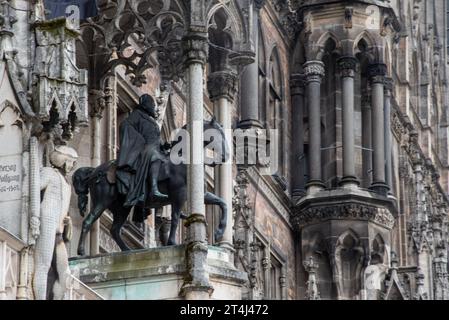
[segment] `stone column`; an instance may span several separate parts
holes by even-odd
[[[364,92],[364,96],[362,98],[362,143],[363,151],[362,149],[363,167],[363,176],[364,188],[369,188],[372,182],[372,165],[373,160],[372,141],[372,121],[371,98],[369,92]]]
[[[190,163],[188,166],[188,196],[189,216],[186,222],[186,226],[188,229],[187,239],[186,258],[187,274],[181,291],[181,295],[185,296],[186,300],[204,300],[209,299],[213,291],[213,289],[209,281],[209,275],[206,269],[207,263],[208,246],[207,242],[204,198],[204,174],[203,125],[204,117],[203,84],[204,68],[208,55],[208,38],[207,33],[191,32],[184,40],[184,46],[188,79],[188,104],[187,111],[188,125],[190,137]]]
[[[271,272],[270,274],[271,268],[271,257],[270,248],[265,246],[263,254],[262,263],[264,282],[264,299],[267,299],[266,300],[271,298],[271,280],[270,282],[271,276]]]
[[[232,108],[237,88],[237,75],[231,71],[221,71],[212,73],[209,77],[208,86],[211,101],[214,103],[214,113],[225,131],[225,136],[230,157],[227,162],[220,165],[215,172],[219,174],[215,178],[215,183],[217,194],[227,203],[227,226],[220,245],[234,251],[233,242],[233,210],[232,206],[233,198],[233,146],[232,123]]]
[[[292,141],[293,163],[292,186],[292,196],[295,198],[302,198],[305,194],[305,171],[304,160],[305,156],[304,151],[304,110],[305,106],[304,93],[305,93],[304,89],[306,84],[304,75],[300,74],[293,74],[291,78],[292,118]]]
[[[307,83],[307,96],[309,116],[309,174],[310,180],[307,185],[307,191],[309,195],[323,189],[324,185],[322,181],[321,142],[321,81],[325,74],[324,63],[320,61],[309,61],[304,65],[304,69]]]
[[[105,98],[105,104],[107,112],[108,117],[108,130],[107,153],[107,160],[110,161],[116,159],[117,155],[117,148],[118,144],[117,129],[118,125],[117,120],[117,82],[115,76],[110,76],[106,81],[104,92]]]
[[[353,188],[359,186],[355,171],[355,136],[354,123],[355,119],[354,112],[354,82],[355,70],[357,65],[357,61],[354,57],[348,56],[339,59],[338,63],[341,71],[342,83],[343,130],[343,177],[340,183],[343,186],[347,188]]]
[[[30,137],[30,210],[31,220],[30,222],[32,227],[31,230],[31,234],[29,237],[29,245],[35,245],[36,241],[39,236],[40,224],[40,207],[41,201],[40,178],[40,172],[39,149],[39,139],[35,136]]]
[[[391,191],[393,186],[392,173],[392,152],[391,119],[391,95],[393,88],[394,83],[392,78],[385,78],[384,89],[384,119],[385,129],[384,133],[385,145],[386,169],[386,182]]]
[[[384,81],[386,73],[386,64],[377,63],[369,66],[369,75],[371,79],[372,87],[372,124],[373,128],[372,139],[374,152],[373,157],[373,183],[371,186],[371,190],[387,196],[388,188],[386,183],[385,168],[385,139],[384,134],[385,130],[384,121]]]
[[[90,112],[92,128],[92,152],[91,163],[92,167],[97,167],[101,165],[101,120],[103,116],[103,112],[106,106],[106,103],[103,91],[91,90],[91,108]],[[98,219],[93,225],[90,232],[90,250],[89,252],[91,256],[99,254],[100,228],[100,220]]]
[[[252,21],[252,39],[256,55],[255,58],[255,62],[247,66],[242,74],[241,79],[241,120],[238,127],[244,129],[253,128],[262,128],[259,117],[259,74],[258,51],[259,29],[259,22],[260,10],[263,6],[266,0],[253,0],[253,9],[250,13],[250,21]]]
[[[19,275],[17,287],[17,292],[16,296],[17,300],[28,300],[28,289],[29,259],[28,261],[29,253],[29,247],[25,247],[20,253],[20,262]]]

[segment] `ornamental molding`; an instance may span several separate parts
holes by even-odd
[[[321,61],[309,61],[304,64],[304,73],[308,82],[321,82],[322,78],[325,76],[325,72],[324,63]]]
[[[331,204],[323,204],[319,206],[314,206],[303,209],[299,209],[294,212],[291,219],[293,225],[297,230],[301,230],[304,227],[313,224],[321,223],[331,220],[352,220],[372,222],[390,230],[392,230],[395,224],[395,219],[392,213],[388,209],[379,207],[372,206],[365,204],[356,203],[338,204]]]
[[[339,59],[338,60],[338,64],[342,77],[349,77],[353,78],[355,76],[355,72],[357,67],[357,60],[355,57],[347,56],[348,57],[343,57]]]

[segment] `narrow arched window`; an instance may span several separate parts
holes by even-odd
[[[270,56],[267,77],[269,87],[267,109],[265,113],[266,115],[266,123],[267,129],[273,130],[277,133],[271,138],[271,143],[276,143],[278,169],[277,176],[284,178],[285,174],[284,167],[285,169],[284,141],[285,137],[284,132],[286,128],[286,120],[283,90],[282,71],[280,59],[278,50],[275,48]]]

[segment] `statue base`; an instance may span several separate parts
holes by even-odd
[[[107,300],[145,300],[184,299],[180,292],[186,275],[185,246],[181,245],[128,252],[106,254],[88,258],[74,258],[69,262],[72,273],[80,275],[80,280]],[[233,265],[232,256],[225,248],[209,246],[207,258],[210,284],[213,288],[213,293],[211,299],[222,300],[242,300],[242,287],[248,279],[247,274],[236,270]]]

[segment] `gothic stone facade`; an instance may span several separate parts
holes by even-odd
[[[204,114],[206,119],[215,115],[226,128],[254,130],[273,129],[279,134],[268,138],[279,146],[277,170],[274,175],[264,175],[262,165],[236,165],[227,169],[206,169],[207,189],[219,193],[233,211],[229,232],[222,243],[214,243],[214,227],[218,222],[218,214],[213,207],[206,207],[207,243],[229,250],[232,267],[247,275],[239,284],[240,292],[215,298],[270,299],[375,299],[449,299],[448,250],[449,177],[448,96],[448,22],[449,3],[444,1],[400,0],[380,1],[272,0],[232,1],[214,1],[214,9],[193,5],[182,8],[199,17],[208,9],[208,54],[204,56]],[[190,103],[189,75],[178,70],[183,48],[175,41],[166,43],[170,50],[155,50],[146,56],[137,49],[150,44],[127,34],[125,50],[108,42],[124,36],[122,31],[107,28],[116,1],[97,0],[105,33],[81,27],[81,43],[63,42],[77,37],[76,31],[54,23],[47,25],[39,20],[40,1],[9,0],[1,9],[3,16],[13,15],[18,22],[10,19],[2,21],[0,75],[7,80],[1,82],[0,109],[0,139],[15,139],[14,148],[1,148],[0,225],[0,298],[30,298],[25,259],[32,256],[33,247],[28,234],[28,217],[33,216],[33,170],[46,165],[47,149],[63,140],[79,152],[78,167],[95,166],[115,158],[119,149],[118,127],[144,92],[157,97],[164,141],[168,141],[172,132],[187,122]],[[170,208],[153,212],[143,226],[130,219],[123,232],[126,242],[135,249],[148,249],[148,256],[182,256],[182,252],[170,253],[163,248],[170,222]],[[88,251],[91,256],[103,254],[88,263],[112,263],[121,257],[103,258],[119,250],[108,233],[113,218],[106,212],[89,235]],[[72,200],[73,240],[67,244],[72,257],[76,257],[76,246],[82,223],[74,194]],[[39,39],[35,55],[26,55],[27,24],[33,24]],[[179,244],[187,241],[187,227],[181,227],[177,236]],[[33,118],[44,124],[44,134],[35,134]],[[50,47],[62,43],[66,44],[53,58]],[[34,13],[29,17],[14,9],[22,6]],[[50,65],[36,64],[34,72],[27,71],[34,61],[45,61]],[[61,113],[59,126],[50,115],[56,110]],[[15,165],[24,167],[23,176],[13,170]],[[14,182],[17,175],[22,182],[17,191]],[[72,127],[70,120],[76,116],[78,125]],[[143,58],[147,64],[131,63]],[[24,50],[12,50],[19,43]],[[101,51],[113,48],[112,54]]]

